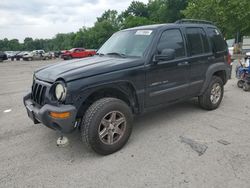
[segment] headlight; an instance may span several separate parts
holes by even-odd
[[[58,83],[55,87],[55,96],[58,101],[64,101],[66,97],[66,91],[67,93],[65,85],[61,83]]]

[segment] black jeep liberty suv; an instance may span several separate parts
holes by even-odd
[[[139,114],[190,98],[197,97],[202,108],[209,110],[216,109],[220,104],[223,97],[223,88],[231,74],[230,69],[231,59],[225,42],[218,28],[210,22],[199,20],[180,20],[172,24],[151,25],[132,28],[120,31],[114,34],[104,43],[95,56],[82,59],[72,60],[48,66],[35,71],[33,78],[32,91],[24,97],[24,103],[30,118],[36,123],[41,123],[62,133],[69,133],[78,128],[81,132],[83,140],[96,152],[103,155],[110,154],[122,148],[128,140],[132,130],[133,116]]]

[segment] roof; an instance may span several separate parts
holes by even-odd
[[[175,25],[171,23],[172,24],[167,23],[165,24],[155,24],[149,25],[139,26],[131,28],[125,29],[123,31],[133,30],[137,30],[142,29],[140,30],[147,29],[156,29],[170,25]]]
[[[164,27],[171,26],[186,26],[184,27],[191,26],[195,27],[199,26],[204,27],[202,26],[216,27],[213,23],[208,21],[202,20],[186,19],[182,19],[184,20],[179,20],[174,23],[157,24],[141,26],[134,27],[132,28],[124,29],[123,31],[135,30],[152,29],[152,30],[157,29]]]

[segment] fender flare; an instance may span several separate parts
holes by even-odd
[[[140,97],[137,95],[139,95],[136,91],[134,84],[127,80],[117,80],[117,81],[105,83],[106,84],[96,84],[89,86],[91,87],[81,88],[83,89],[79,90],[79,94],[76,100],[79,105],[77,108],[81,106],[88,97],[89,97],[96,92],[97,92],[103,89],[114,89],[118,90],[126,96],[131,105],[131,106],[135,112],[139,112],[138,111],[141,107],[141,101],[139,101]],[[128,92],[129,89],[132,93]],[[128,87],[125,86],[127,85]]]
[[[228,65],[227,66],[224,62],[220,62],[218,63],[212,64],[207,70],[204,83],[201,90],[200,94],[204,93],[204,92],[208,86],[212,78],[213,74],[219,71],[224,71],[226,75],[225,75],[226,77],[225,84],[229,78],[230,74],[230,69]]]

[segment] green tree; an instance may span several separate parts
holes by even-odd
[[[124,17],[132,16],[143,17],[147,17],[147,19],[149,15],[148,13],[148,9],[147,5],[141,2],[137,1],[132,1],[128,8],[126,8],[128,9],[124,11],[124,14],[123,12]]]
[[[250,17],[250,5],[249,0],[189,0],[188,7],[183,12],[187,18],[202,19],[208,20],[213,22],[220,28],[223,33],[227,38],[234,37],[236,32],[239,31],[244,35],[250,34],[250,21],[249,23]]]
[[[155,23],[155,22],[152,21],[145,17],[133,16],[128,16],[128,18],[127,16],[123,22],[123,27],[121,28],[129,28],[138,26],[147,25]]]
[[[24,40],[23,49],[26,50],[33,50],[34,49],[33,38],[29,37],[26,37]]]
[[[112,10],[108,10],[103,13],[102,16],[97,18],[97,22],[95,22],[94,26],[90,28],[84,28],[81,34],[86,48],[92,48],[96,49],[100,47],[112,34],[120,29],[120,19],[118,15],[117,11]]]
[[[150,19],[156,22],[161,23],[171,23],[182,18],[184,18],[184,16],[182,12],[187,6],[188,5],[187,0],[150,0],[148,4],[148,10]]]

